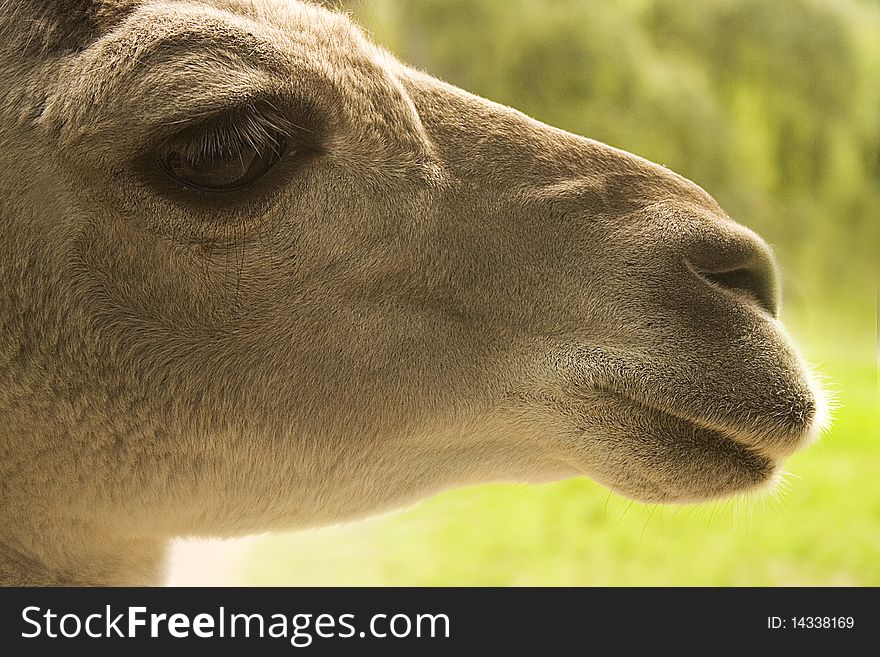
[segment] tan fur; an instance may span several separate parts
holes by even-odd
[[[769,249],[756,235],[732,221],[702,189],[660,166],[602,144],[552,128],[406,67],[372,44],[342,16],[290,0],[246,0],[116,2],[27,0],[1,3],[0,132],[0,582],[7,584],[144,583],[160,581],[164,544],[177,535],[227,536],[333,522],[404,505],[452,486],[501,480],[542,481],[586,474],[628,497],[655,502],[706,500],[760,487],[773,480],[783,460],[813,435],[819,402],[809,375],[779,322],[776,276]],[[261,97],[303,125],[319,148],[311,158],[285,157],[259,192],[205,205],[159,193],[137,168],[154,144],[185,123]]]

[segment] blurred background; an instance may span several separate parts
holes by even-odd
[[[880,388],[878,384],[878,254],[880,250],[880,2],[862,0],[356,0],[336,3],[400,58],[438,77],[554,125],[636,153],[686,175],[709,191],[732,217],[758,231],[774,246],[781,262],[785,289],[784,321],[837,397],[836,420],[822,442],[789,461],[790,476],[779,495],[696,506],[666,507],[632,504],[586,479],[543,486],[492,485],[449,492],[405,511],[345,526],[222,543],[180,543],[172,567],[173,584],[348,585],[880,585]]]

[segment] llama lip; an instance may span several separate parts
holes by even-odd
[[[711,432],[756,454],[780,461],[813,442],[824,424],[823,404],[812,396],[803,402],[802,408],[785,416],[769,418],[763,422],[751,417],[751,426],[745,426],[746,422],[705,417],[676,408],[671,404],[660,403],[641,395],[637,396],[624,393],[608,385],[592,386],[602,396],[631,405],[645,412],[650,412],[688,424],[698,430]]]
[[[754,437],[728,428],[721,428],[686,417],[603,386],[565,386],[563,395],[558,391],[519,396],[517,400],[559,419],[564,418],[569,429],[561,434],[566,450],[565,461],[583,474],[624,496],[648,503],[695,503],[771,488],[778,479],[782,459],[754,446]]]
[[[613,421],[597,428],[595,432],[620,442],[620,461],[625,466],[605,477],[596,477],[614,489],[630,497],[649,502],[698,502],[761,489],[773,484],[779,473],[780,459],[766,453],[750,444],[751,439],[738,432],[709,425],[612,391],[603,391],[598,396],[604,411]],[[650,455],[632,449],[634,437],[641,446],[651,445]]]
[[[761,451],[751,444],[755,439],[754,435],[726,426],[702,419],[698,419],[686,414],[678,412],[651,402],[634,398],[609,389],[602,389],[601,394],[628,406],[637,407],[640,411],[658,415],[678,423],[684,423],[698,432],[711,434],[726,441],[731,442],[747,452],[757,455],[762,455]]]

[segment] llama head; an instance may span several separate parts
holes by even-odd
[[[344,17],[305,3],[271,0],[27,2],[3,6],[0,220],[1,436],[14,458],[15,499],[49,517],[64,499],[65,512],[119,534],[234,533],[331,520],[381,510],[455,485],[500,480],[541,481],[584,474],[629,497],[656,502],[705,500],[759,487],[773,479],[785,458],[813,437],[822,405],[807,369],[778,320],[779,286],[772,254],[761,238],[732,220],[698,185],[634,155],[555,129],[409,68],[372,43]]]

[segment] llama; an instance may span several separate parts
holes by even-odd
[[[0,8],[2,174],[0,181],[0,583],[10,585],[149,584],[161,581],[166,545],[173,536],[232,536],[337,522],[399,507],[452,487],[496,481],[541,482],[585,475],[627,497],[656,503],[701,501],[772,486],[786,457],[810,442],[822,420],[821,392],[778,319],[779,284],[771,249],[755,234],[732,220],[703,189],[663,167],[598,142],[561,131],[409,68],[369,41],[346,17],[310,4],[283,0],[22,0]]]

